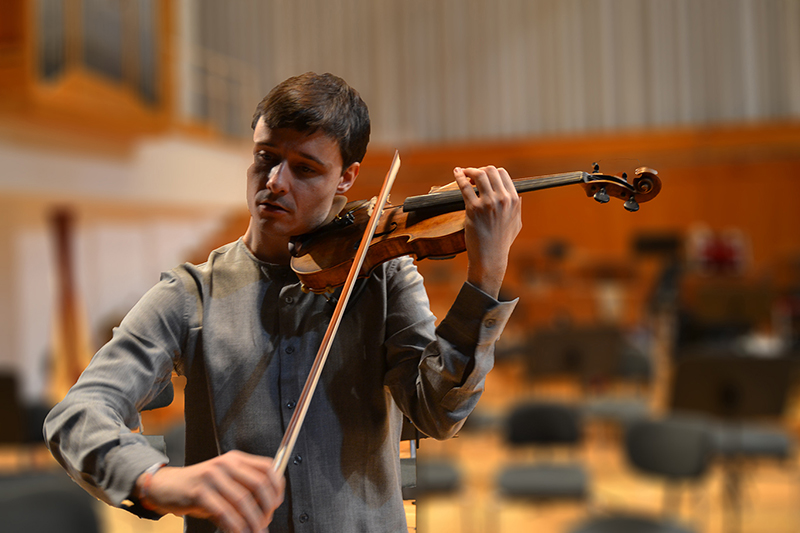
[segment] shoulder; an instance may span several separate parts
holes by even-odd
[[[389,298],[402,296],[404,298],[409,297],[409,290],[418,293],[422,296],[425,292],[424,282],[423,278],[419,272],[415,263],[410,256],[403,256],[386,262],[381,267],[379,275]]]
[[[248,251],[241,238],[235,241],[211,251],[206,262],[198,264],[185,263],[163,274],[162,279],[171,279],[180,280],[188,288],[193,286],[202,287],[209,284],[213,278],[221,280],[227,277],[239,277],[249,272],[258,277],[259,261]]]

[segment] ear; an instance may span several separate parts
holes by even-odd
[[[337,194],[343,194],[351,188],[355,181],[360,171],[360,162],[354,162],[343,172],[336,190]]]

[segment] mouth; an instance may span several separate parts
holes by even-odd
[[[258,208],[262,211],[270,213],[288,213],[289,211],[285,208],[279,204],[265,201],[258,204]]]

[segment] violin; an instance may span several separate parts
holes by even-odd
[[[462,194],[455,183],[433,189],[427,194],[406,198],[402,205],[385,204],[358,276],[367,277],[376,266],[391,259],[405,255],[413,255],[418,261],[425,258],[448,259],[466,250],[464,236],[465,208]],[[291,241],[291,267],[299,278],[305,291],[317,293],[330,292],[344,284],[368,222],[375,207],[375,199],[348,202],[331,221],[311,233],[295,237]],[[623,207],[630,212],[638,211],[640,204],[652,200],[661,191],[661,182],[656,170],[645,167],[636,168],[632,183],[628,182],[626,172],[620,176],[601,174],[598,165],[594,164],[592,173],[579,171],[513,180],[517,192],[522,193],[569,185],[581,185],[588,196],[601,203],[608,203],[612,197],[624,200]]]

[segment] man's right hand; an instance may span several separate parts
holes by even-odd
[[[240,451],[231,451],[215,458],[195,465],[184,467],[162,467],[151,477],[147,487],[143,487],[147,477],[145,473],[136,480],[134,496],[144,500],[143,504],[157,512],[164,514],[187,515],[211,520],[216,526],[227,532],[237,533],[262,531],[269,525],[275,509],[283,502],[285,479],[273,471],[273,459],[245,453]]]

